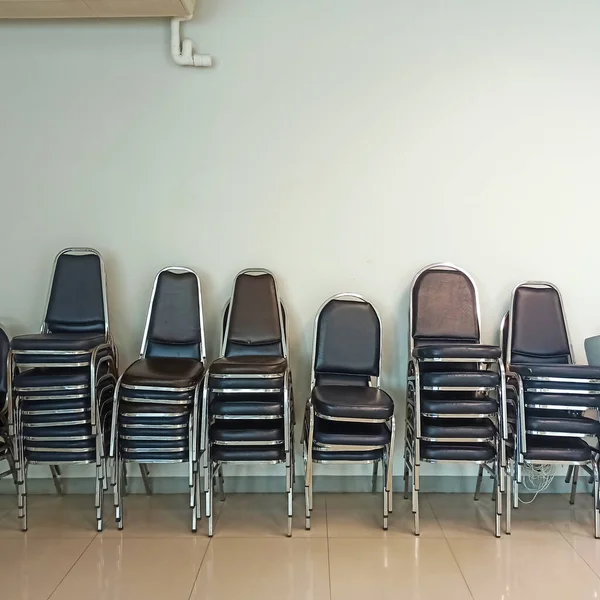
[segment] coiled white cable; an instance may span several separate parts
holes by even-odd
[[[548,489],[556,475],[556,465],[546,464],[533,464],[525,463],[523,466],[523,475],[522,482],[525,489],[529,492],[534,494],[530,500],[526,500],[518,499],[523,504],[529,504],[533,503],[539,493],[541,493]]]

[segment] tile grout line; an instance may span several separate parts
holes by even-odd
[[[197,573],[191,586],[190,592],[188,596],[188,600],[191,600],[201,569],[208,553],[208,551],[213,541],[214,537],[209,539],[209,541],[207,545],[201,561],[200,562]]]
[[[600,576],[588,562],[586,558],[581,554],[577,550],[570,541],[564,534],[561,530],[558,530],[561,535],[566,542],[572,549],[575,553],[587,566],[598,579],[600,579]]]
[[[98,532],[96,532],[94,536],[93,536],[77,558],[58,583],[54,589],[48,597],[49,600],[53,597],[58,589],[62,584],[81,559],[86,552],[95,540],[98,539]]]

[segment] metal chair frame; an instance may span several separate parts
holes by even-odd
[[[308,531],[311,526],[311,512],[313,508],[313,464],[373,464],[372,492],[375,492],[378,466],[382,462],[383,490],[383,529],[388,530],[388,516],[393,510],[392,488],[393,472],[393,461],[395,438],[395,415],[388,419],[349,418],[333,417],[322,414],[316,411],[312,403],[312,392],[316,385],[316,374],[315,370],[317,338],[320,319],[322,312],[329,303],[335,300],[341,300],[368,304],[372,309],[377,317],[379,328],[378,368],[379,376],[369,378],[368,387],[374,387],[380,389],[383,329],[380,315],[375,306],[358,293],[341,293],[330,297],[321,305],[315,317],[314,322],[311,367],[311,391],[308,398],[305,413],[305,424],[303,428],[302,442],[305,471],[305,527]],[[390,444],[369,446],[351,445],[316,444],[314,438],[315,416],[319,418],[332,421],[357,423],[384,424],[389,428],[390,436]],[[322,451],[340,452],[345,451],[359,451],[382,450],[382,455],[380,459],[372,460],[313,460],[313,451],[315,447]]]
[[[420,484],[420,467],[422,462],[437,463],[478,464],[479,470],[474,498],[478,499],[482,476],[485,470],[494,480],[495,520],[494,536],[499,537],[502,508],[501,496],[504,491],[506,464],[507,464],[506,447],[508,424],[507,419],[505,374],[502,359],[476,358],[413,358],[412,353],[414,349],[413,326],[413,293],[415,285],[423,274],[433,270],[444,270],[461,272],[468,280],[474,292],[478,339],[480,344],[481,326],[479,295],[477,286],[469,273],[454,264],[445,262],[428,265],[419,271],[413,279],[410,290],[408,352],[407,387],[407,405],[405,425],[404,476],[404,498],[408,499],[409,478],[412,473],[411,492],[415,536],[420,534],[419,496]],[[471,386],[421,386],[420,381],[420,366],[422,364],[477,364],[480,369],[497,367],[500,385],[491,387]],[[498,410],[493,413],[463,414],[425,413],[421,412],[421,391],[481,392],[496,395]],[[492,438],[428,438],[421,435],[421,416],[433,418],[454,419],[469,419],[488,418],[496,425],[497,434]],[[494,447],[495,457],[489,461],[437,460],[421,458],[420,444],[421,440],[430,442],[459,443],[487,442]]]
[[[277,301],[282,353],[287,362],[286,372],[275,374],[211,374],[209,369],[205,379],[203,391],[203,407],[200,440],[200,452],[203,457],[203,465],[205,470],[204,485],[206,512],[208,520],[208,536],[212,537],[214,528],[213,521],[213,497],[215,476],[218,475],[221,499],[224,499],[223,465],[232,464],[286,464],[285,484],[287,504],[287,536],[292,536],[292,494],[295,477],[294,436],[294,410],[292,400],[292,382],[288,351],[287,333],[284,315],[284,307],[280,298],[276,278],[271,271],[261,268],[250,268],[240,271],[235,277],[231,296],[224,308],[222,321],[225,323],[222,334],[221,358],[225,356],[228,339],[231,312],[230,308],[235,300],[235,286],[238,278],[242,275],[270,275],[273,279]],[[209,428],[217,420],[274,420],[283,420],[284,430],[284,459],[275,461],[215,461],[212,456],[211,445],[216,443],[220,445],[253,445],[248,443],[240,444],[236,442],[216,442],[210,439]],[[214,394],[272,394],[282,394],[283,415],[277,416],[237,415],[233,416],[210,414],[210,403]],[[283,386],[257,389],[235,388],[211,388],[209,384],[211,379],[233,380],[240,379],[246,380],[250,379],[265,380],[283,378]],[[262,446],[275,445],[274,441],[254,444]]]

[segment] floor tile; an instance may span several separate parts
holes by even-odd
[[[19,539],[0,539],[0,577],[2,581],[2,597],[8,599],[46,600],[84,551],[91,541],[84,539],[33,539],[23,536]]]
[[[112,498],[108,506],[104,529],[101,537],[146,537],[190,537],[191,533],[191,512],[188,495],[182,494],[156,494],[151,496],[134,494],[126,497],[124,501],[124,526],[122,530],[118,530],[114,517],[114,510],[112,504]],[[203,516],[198,523],[197,536],[207,536],[207,519]],[[221,502],[215,501],[215,520],[218,520],[221,507]]]
[[[222,504],[221,513],[214,529],[215,537],[278,537],[286,535],[287,527],[287,517],[286,498],[284,493],[272,494],[228,494],[224,503],[220,503],[215,497],[215,505]],[[313,510],[311,520],[311,531],[305,531],[305,508],[303,495],[297,493],[293,500],[293,537],[327,537],[327,527],[324,495],[315,495],[313,501]]]
[[[305,600],[328,600],[329,595],[328,543],[326,539],[297,538],[212,539],[189,600],[231,600],[237,598],[248,600],[263,600],[269,598],[280,600],[300,599]]]
[[[60,496],[32,495],[28,498],[28,528],[27,537],[54,538],[92,538],[97,534],[96,512],[93,495],[72,495]],[[0,521],[0,538],[13,537],[20,537],[24,535],[21,529],[21,522],[15,507],[6,514]],[[112,517],[112,504],[105,507],[105,521]]]
[[[84,553],[52,596],[52,600],[71,600],[84,598],[88,600],[133,600],[152,599],[187,600],[209,543],[206,538],[194,537],[187,539],[170,539],[166,538],[146,539],[125,539],[96,538]]]
[[[371,539],[329,539],[332,600],[363,600],[368,597],[380,600],[444,598],[446,600],[464,600],[471,599],[471,595],[458,567],[447,542],[441,539]]]
[[[563,539],[542,540],[509,538],[505,537],[500,539],[450,539],[449,543],[452,550],[475,600],[528,600],[532,598],[565,599],[597,598],[600,593],[600,579],[570,545]]]
[[[382,517],[383,505],[382,494],[328,494],[326,498],[328,531],[330,538],[346,537],[350,538],[363,537],[371,538],[414,537],[414,520],[410,501],[404,500],[402,494],[395,494],[393,502],[393,512],[389,515],[387,532],[382,529]],[[424,497],[421,501],[420,513],[421,537],[444,537],[440,526],[427,501]]]
[[[600,540],[597,540],[591,536],[587,538],[576,536],[567,540],[577,553],[589,566],[600,578]]]

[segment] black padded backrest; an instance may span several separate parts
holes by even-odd
[[[368,302],[352,300],[332,299],[321,310],[316,325],[315,374],[318,384],[342,384],[367,385],[370,377],[379,375],[381,332],[379,320],[374,307]]]
[[[432,267],[421,274],[414,283],[412,290],[412,314],[411,333],[415,345],[438,343],[480,343],[480,333],[478,324],[476,291],[469,277],[462,271]]]
[[[259,355],[282,356],[283,352],[283,341],[280,323],[280,307],[274,277],[268,273],[256,275],[241,273],[236,279],[232,299],[229,308],[229,319],[225,352],[226,357],[249,355]]]
[[[53,333],[104,333],[106,316],[104,310],[102,269],[100,256],[93,254],[76,254],[66,253],[60,255],[57,260],[53,278],[45,321],[48,330]]]
[[[9,339],[4,330],[0,327],[0,396],[5,396],[7,389],[7,360],[10,347]]]
[[[527,285],[522,285],[515,289],[511,308],[512,324],[511,364],[533,363],[568,364],[572,361],[565,320],[558,291],[551,287],[534,287]]]
[[[202,333],[200,311],[200,302],[197,277],[194,273],[165,270],[159,274],[156,283],[156,287],[150,311],[146,350],[145,355],[149,357],[177,357],[201,360],[202,356]]]

